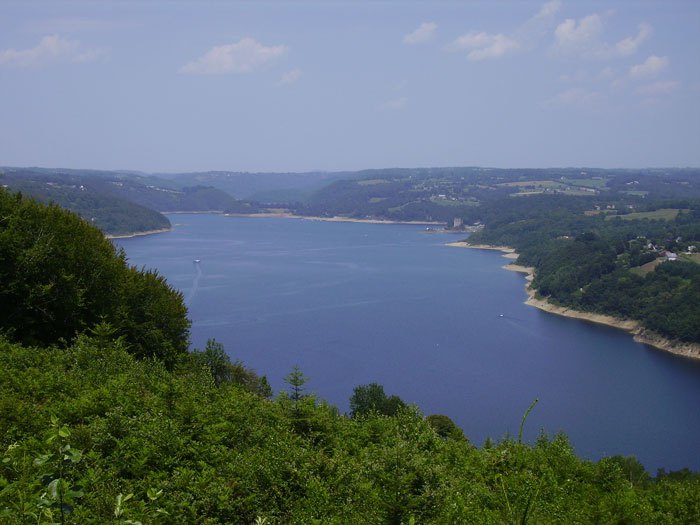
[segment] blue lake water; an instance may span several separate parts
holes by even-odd
[[[550,435],[564,430],[580,455],[592,459],[614,454],[635,455],[653,474],[659,467],[700,469],[700,364],[633,342],[629,335],[611,328],[548,314],[525,305],[524,276],[501,269],[507,261],[498,252],[452,248],[444,244],[460,237],[425,233],[421,226],[338,223],[286,219],[236,218],[213,215],[170,215],[175,230],[167,233],[114,241],[125,249],[131,264],[158,269],[185,297],[192,321],[192,347],[202,348],[210,337],[224,344],[228,354],[267,376],[275,392],[285,387],[284,378],[297,364],[308,377],[307,389],[345,411],[354,386],[377,381],[387,392],[419,406],[425,414],[446,414],[462,427],[472,442],[480,445],[486,437],[517,436],[522,415],[534,398],[540,401],[526,422],[525,437],[533,441],[542,429]]]

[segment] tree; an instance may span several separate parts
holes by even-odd
[[[365,415],[371,413],[376,413],[388,416],[394,416],[401,408],[405,407],[405,403],[396,395],[388,396],[385,394],[383,386],[376,383],[372,383],[367,385],[361,385],[354,388],[352,396],[350,400],[351,415],[354,417],[358,415]]]
[[[304,386],[307,382],[307,378],[296,364],[292,371],[286,376],[285,381],[290,387],[290,399],[296,403],[302,400],[303,396]]]
[[[66,344],[100,323],[106,323],[113,327],[115,336],[123,337],[131,352],[141,357],[156,356],[172,367],[178,355],[186,353],[189,343],[189,322],[182,294],[171,287],[157,272],[141,270],[128,266],[123,250],[117,250],[102,232],[74,214],[57,206],[40,204],[19,194],[14,195],[0,188],[0,331],[11,340],[27,345]]]
[[[440,437],[447,439],[464,440],[466,439],[462,430],[448,416],[439,414],[434,414],[427,417],[426,421]]]

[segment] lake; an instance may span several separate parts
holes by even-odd
[[[268,218],[250,218],[178,214],[169,216],[175,230],[162,234],[117,240],[133,266],[155,268],[184,294],[192,322],[192,347],[203,348],[210,337],[223,343],[229,355],[268,377],[275,392],[286,387],[283,379],[297,364],[308,377],[307,389],[346,412],[354,386],[376,382],[383,385],[386,392],[418,405],[424,414],[446,414],[462,427],[470,440],[480,446],[486,437],[498,439],[509,433],[516,438],[523,413],[536,397],[540,400],[526,422],[525,437],[532,442],[542,430],[551,435],[563,430],[581,456],[592,459],[615,454],[634,455],[654,474],[657,468],[700,470],[700,409],[700,362],[677,357],[635,342],[628,334],[611,328],[545,313],[525,305],[524,276],[501,269],[508,262],[499,252],[453,248],[444,245],[465,236],[425,233],[425,227],[413,225],[385,225]]]

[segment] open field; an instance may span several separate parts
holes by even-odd
[[[681,210],[673,208],[664,208],[648,212],[638,212],[622,215],[611,215],[605,218],[607,219],[611,219],[618,216],[624,220],[640,220],[644,219],[655,220],[664,220],[668,221],[675,220]]]
[[[629,269],[631,272],[641,276],[643,276],[655,270],[655,268],[666,260],[662,258],[659,258],[652,261],[641,266]]]
[[[361,186],[366,186],[389,183],[390,181],[383,179],[369,179],[367,180],[361,180],[357,181],[357,184]]]
[[[694,253],[692,254],[681,254],[679,257],[683,260],[685,260],[696,263],[696,264],[700,264],[700,253]]]
[[[560,188],[564,186],[562,183],[556,181],[546,180],[536,180],[534,181],[521,181],[511,182],[496,184],[496,186],[505,187],[519,187],[528,188],[532,187],[537,188]]]
[[[607,181],[604,179],[566,179],[565,182],[571,185],[576,186],[591,188],[600,190],[607,188]]]

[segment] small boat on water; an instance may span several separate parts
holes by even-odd
[[[199,263],[202,261],[199,259],[194,259],[193,263],[194,262],[195,263]]]

